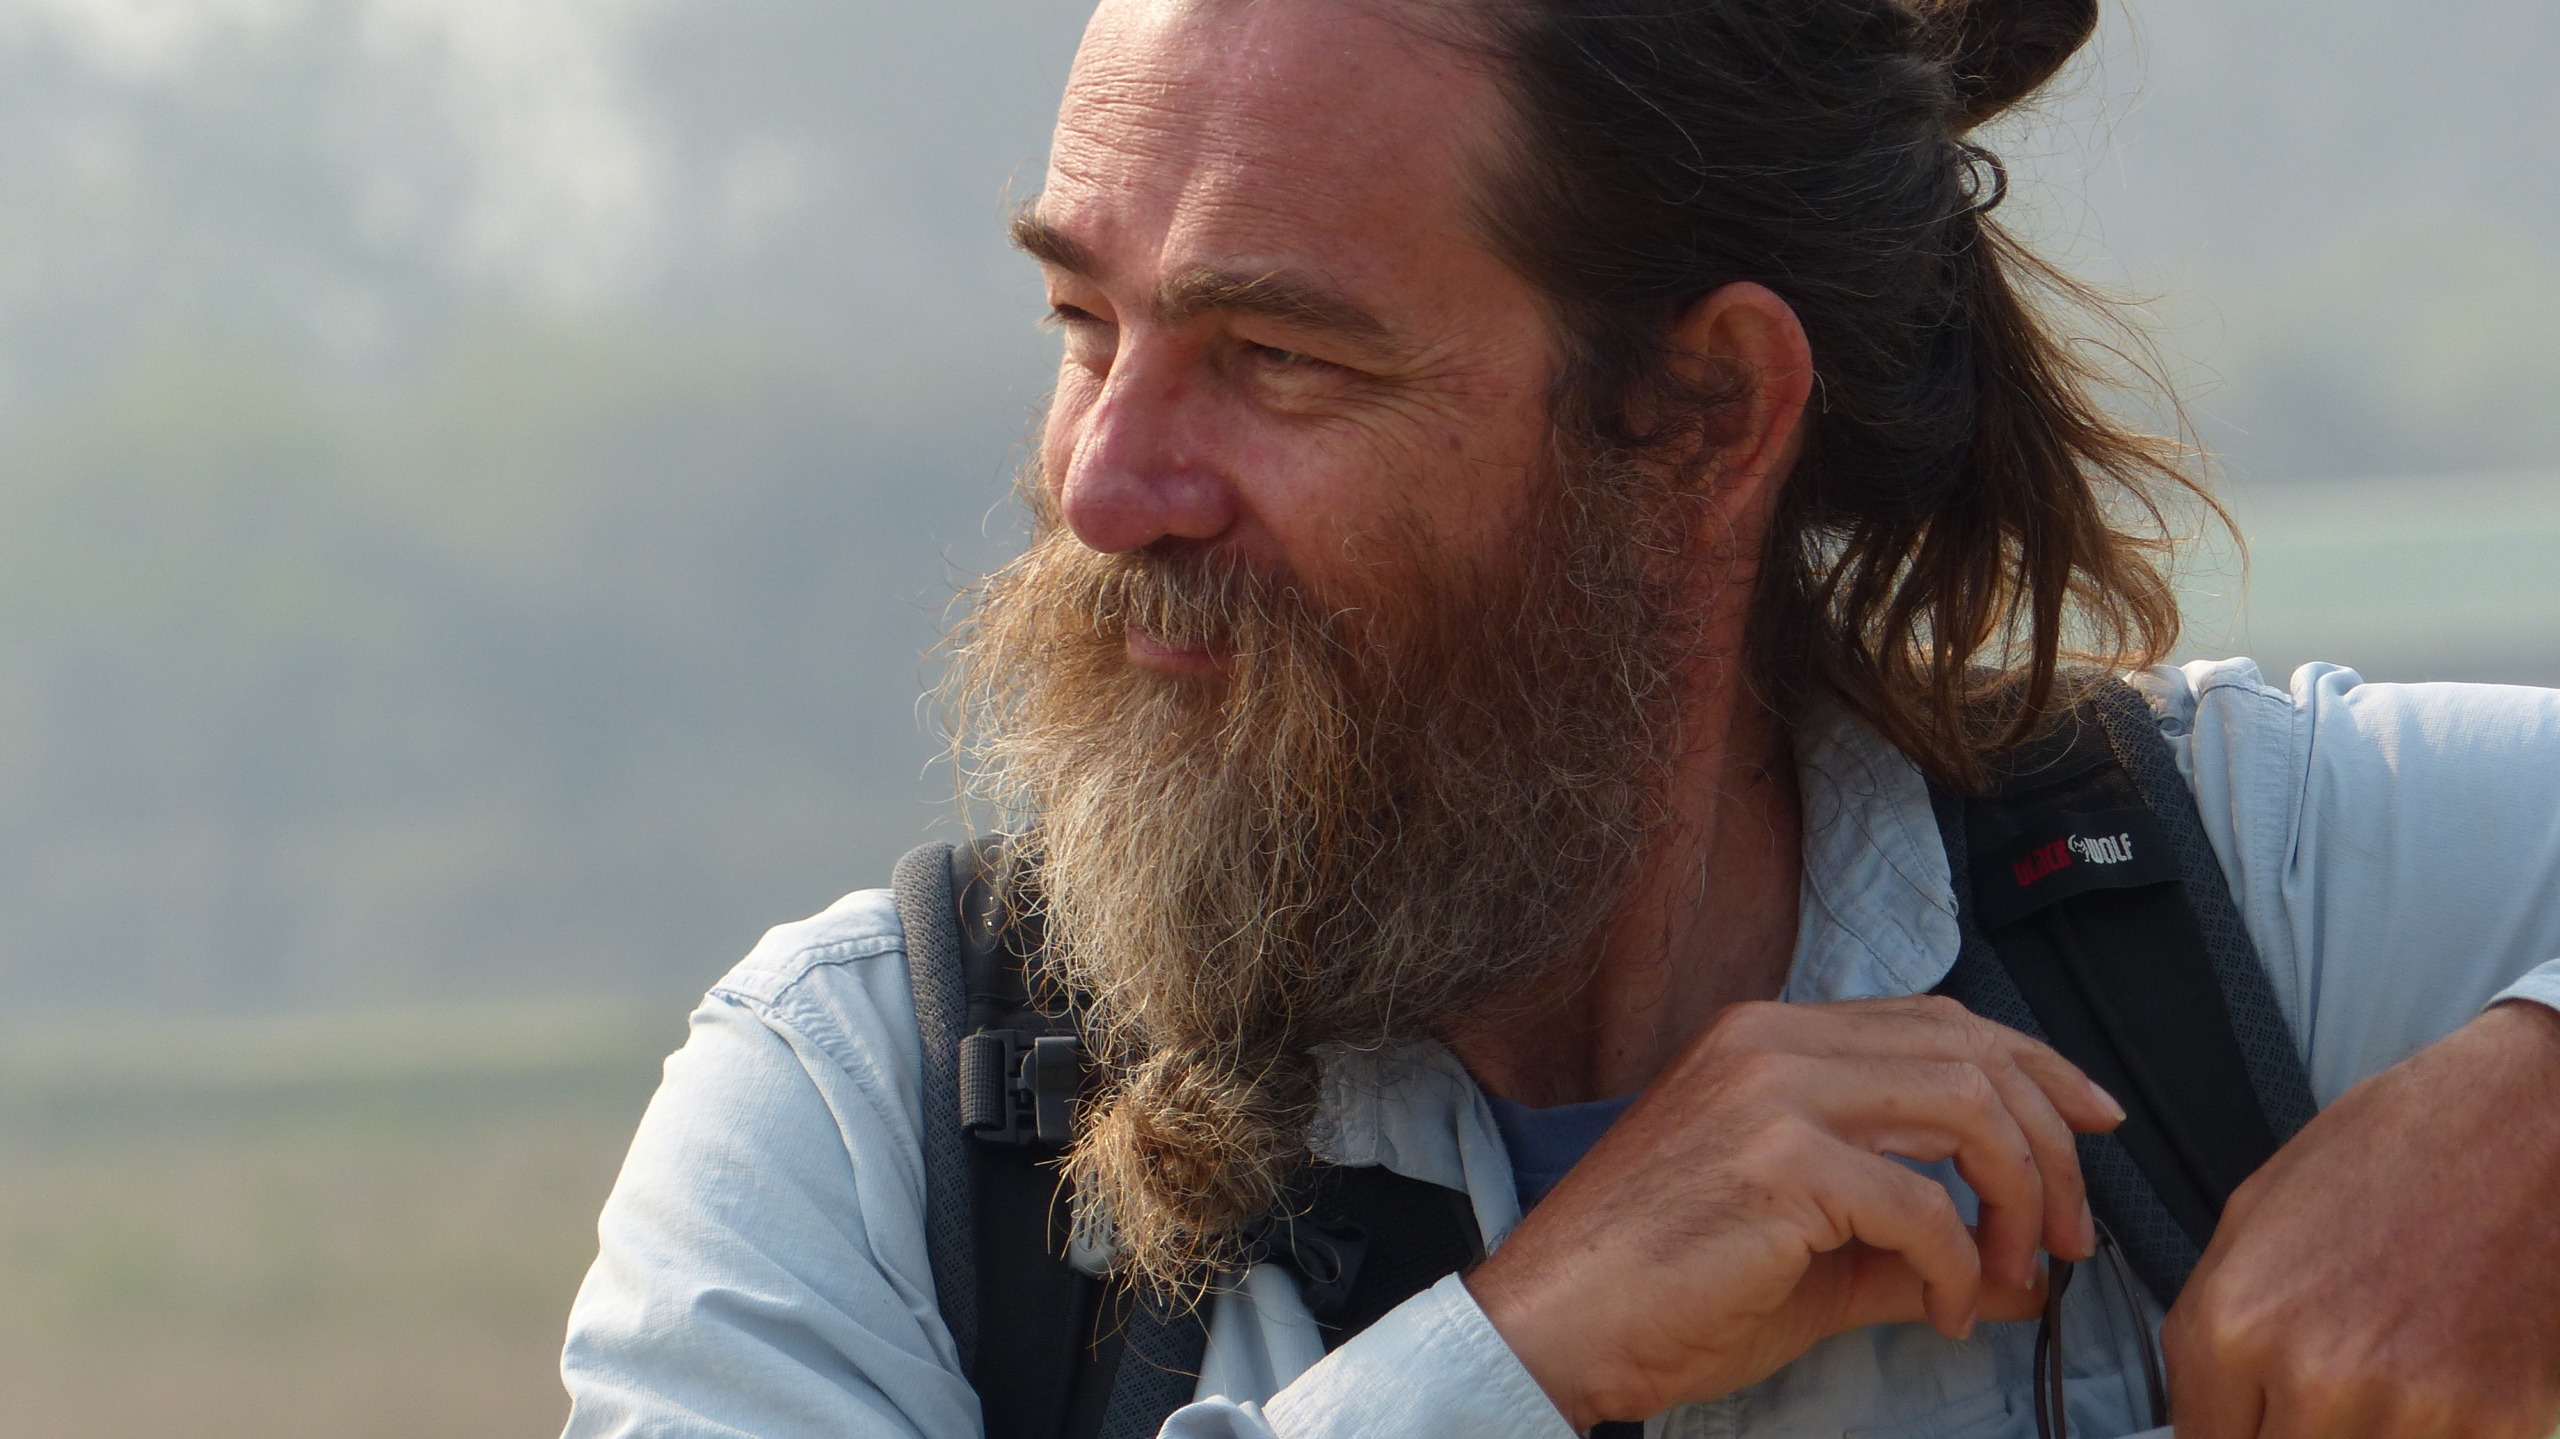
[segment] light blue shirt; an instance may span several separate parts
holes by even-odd
[[[874,889],[772,933],[705,998],[646,1115],[600,1222],[601,1253],[573,1308],[562,1369],[573,1400],[568,1439],[824,1439],[978,1435],[979,1409],[939,1317],[924,1242],[919,1056],[899,925],[888,893]],[[2323,1103],[2508,997],[2560,1005],[2560,691],[2457,685],[2365,685],[2349,670],[2313,665],[2276,690],[2245,660],[2137,675],[2176,754]],[[1288,1276],[1262,1265],[1216,1301],[1197,1399],[1166,1424],[1167,1439],[1312,1439],[1384,1434],[1480,1439],[1570,1439],[1564,1422],[1453,1276],[1328,1355]],[[1918,994],[1945,976],[1958,945],[1947,865],[1920,774],[1870,731],[1836,712],[1802,725],[1797,748],[1808,817],[1798,947],[1784,998],[1815,1001]],[[1752,1389],[1651,1420],[1652,1439],[2021,1439],[2029,1434],[2031,1325],[1985,1325],[1960,1343],[1913,1325],[1837,1335]],[[1484,1097],[1447,1050],[1430,1044],[1330,1060],[1317,1152],[1463,1190],[1496,1245],[1520,1217],[1511,1166]],[[2064,1306],[2072,1432],[2098,1439],[2142,1427],[2136,1332],[2095,1268]],[[1938,1172],[1970,1214],[1971,1196],[1943,1165]]]
[[[1527,1106],[1489,1094],[1484,1096],[1512,1168],[1516,1193],[1524,1211],[1545,1197],[1630,1107],[1638,1096],[1629,1094],[1592,1101],[1543,1107]]]

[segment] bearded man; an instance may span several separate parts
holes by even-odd
[[[1045,276],[1065,356],[1025,496],[1031,547],[982,587],[955,637],[954,718],[973,774],[1014,823],[991,873],[1015,969],[1086,1057],[1053,1197],[1070,1264],[1115,1303],[1050,1314],[993,1258],[956,1285],[938,1153],[965,1146],[933,1003],[945,905],[869,890],[769,936],[698,1009],[608,1205],[564,1360],[576,1436],[1562,1434],[1641,1422],[1655,1435],[2122,1435],[2176,1420],[2182,1439],[2546,1435],[2560,1418],[2560,693],[2376,684],[2318,665],[2276,690],[2245,661],[2152,668],[2175,636],[2164,533],[2195,492],[2177,451],[2124,428],[2056,303],[2088,300],[1998,227],[1999,161],[1967,136],[2047,81],[2092,29],[2087,0],[1103,0],[1069,81],[1044,190],[1014,230]],[[1354,1324],[1326,1286],[1415,1264],[1429,1226],[1323,1230],[1309,1181],[1455,1197],[1435,1222],[1475,1247]],[[2061,833],[1988,872],[1967,856],[2059,753],[2093,754],[2125,828]],[[2014,936],[2030,929],[2086,978],[2082,942],[2131,954],[2133,983],[2083,1005],[2138,1113],[2021,1026],[2071,1031]],[[2165,1095],[2200,1083],[2267,1138],[2202,1210],[2176,1196]],[[1980,877],[2026,889],[2073,865],[2092,895],[2151,895],[2174,919],[2007,922]],[[1046,1327],[1073,1368],[1124,1345],[1099,1385],[1009,1367],[995,1336]],[[2160,1220],[2114,1244],[2090,1212],[2101,1185]],[[2170,950],[2210,951],[2202,1003],[2175,999]],[[1167,1359],[1144,1346],[1188,1323],[1199,1347]]]

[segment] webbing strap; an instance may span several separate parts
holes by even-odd
[[[1112,1362],[1099,1343],[1108,1330],[1104,1285],[1064,1261],[1068,1214],[1052,1154],[1030,1146],[973,1142],[980,1325],[978,1355],[967,1376],[978,1393],[986,1439],[1069,1439],[1084,1432],[1069,1425],[1070,1414],[1092,1411],[1091,1396],[1080,1410],[1078,1394],[1098,1382],[1095,1365]]]
[[[894,892],[902,928],[922,1057],[921,1151],[925,1175],[926,1242],[938,1303],[964,1373],[972,1370],[976,1358],[979,1325],[971,1141],[959,1125],[959,1046],[967,1016],[959,920],[951,885],[951,846],[927,843],[904,855],[893,871]]]

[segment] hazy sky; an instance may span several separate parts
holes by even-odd
[[[1030,366],[1024,271],[997,243],[1001,198],[1035,188],[1048,117],[1080,24],[1080,7],[1001,0],[923,7],[798,0],[0,0],[0,70],[10,81],[0,167],[16,203],[0,251],[0,333],[50,342],[7,347],[4,397],[94,374],[57,356],[107,352],[142,328],[207,322],[291,333],[339,367],[378,363],[432,344],[457,307],[501,306],[819,333],[832,363],[915,377],[914,352],[958,366]],[[2560,380],[2547,335],[2560,313],[2560,116],[2545,77],[2560,57],[2560,9],[2536,0],[2450,0],[2419,13],[2378,0],[2149,0],[2109,8],[2102,38],[2045,109],[2057,121],[2002,137],[2042,184],[2012,211],[2086,268],[2158,295],[2164,336],[2199,390],[2216,442],[2247,472],[2281,478],[2514,463],[2560,452],[2560,429],[2527,401]]]
[[[93,1008],[320,1007],[535,991],[697,991],[768,925],[870,881],[949,813],[917,702],[942,604],[1014,534],[1004,489],[1050,359],[1031,269],[1001,244],[1005,202],[1031,193],[1082,11],[1021,0],[0,0],[0,581],[0,1008],[22,1016]],[[2003,135],[2025,184],[2009,215],[2083,268],[2140,287],[2210,440],[2243,481],[2560,467],[2559,8],[2544,1],[2157,0],[2110,9],[2102,42],[2036,124]]]

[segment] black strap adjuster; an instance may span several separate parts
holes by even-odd
[[[1298,1277],[1300,1294],[1311,1316],[1322,1324],[1337,1320],[1351,1300],[1370,1243],[1367,1232],[1355,1223],[1320,1224],[1303,1213],[1267,1216],[1245,1231],[1244,1263],[1276,1262],[1290,1268]]]
[[[1084,1079],[1084,1046],[1079,1038],[989,1028],[964,1037],[959,1044],[959,1096],[963,1128],[985,1142],[1062,1145],[1070,1140],[1073,1105]]]

